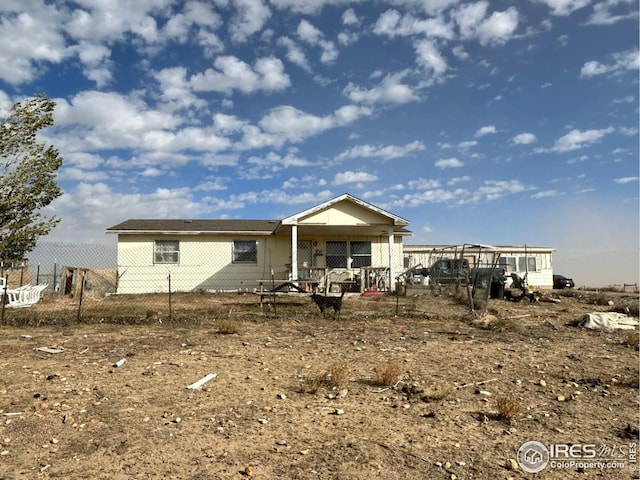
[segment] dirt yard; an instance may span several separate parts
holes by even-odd
[[[281,297],[276,308],[259,310],[257,295],[203,295],[189,298],[194,312],[185,309],[171,322],[150,307],[141,321],[110,323],[106,320],[22,326],[0,326],[0,479],[62,478],[67,479],[425,479],[638,478],[629,457],[630,444],[638,443],[638,338],[637,333],[589,331],[570,325],[587,312],[629,307],[637,312],[639,295],[617,294],[612,305],[598,305],[594,295],[577,293],[559,298],[560,302],[517,303],[491,300],[487,316],[477,320],[454,297],[345,297],[341,319],[323,318],[308,297]],[[619,468],[548,467],[538,474],[525,473],[516,463],[518,448],[530,439],[550,444],[596,444],[599,457],[618,458],[625,464]],[[185,388],[208,374],[218,374],[198,391]],[[56,304],[47,298],[28,315]],[[55,347],[59,353],[38,352],[39,347]]]

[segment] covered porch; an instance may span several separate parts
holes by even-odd
[[[285,219],[281,223],[278,234],[288,236],[291,248],[288,267],[290,280],[307,291],[322,291],[327,293],[354,292],[384,292],[393,290],[395,276],[402,270],[403,254],[403,237],[411,234],[406,228],[408,221],[349,195],[345,195]]]

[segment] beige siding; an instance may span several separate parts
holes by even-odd
[[[119,276],[118,293],[130,294],[135,293],[168,292],[170,275],[172,291],[222,291],[243,288],[252,289],[258,287],[260,280],[270,281],[272,268],[276,279],[286,278],[290,255],[289,238],[280,236],[234,236],[200,235],[196,236],[180,235],[172,236],[120,235],[118,245],[118,270]],[[156,240],[180,240],[180,258],[178,264],[154,264],[154,242]],[[257,240],[257,263],[233,263],[233,240]]]
[[[364,208],[350,202],[340,202],[329,208],[310,215],[304,218],[299,220],[299,225],[305,225],[309,224],[314,225],[350,226],[365,225],[389,225],[389,219],[378,213]]]

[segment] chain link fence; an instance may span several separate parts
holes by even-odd
[[[273,259],[274,268],[254,263],[229,263],[222,254],[218,257],[215,252],[206,258],[190,255],[183,248],[178,264],[156,262],[143,268],[135,267],[136,255],[147,254],[132,247],[118,258],[115,248],[99,245],[77,244],[51,244],[33,251],[28,261],[6,266],[1,273],[0,294],[3,300],[1,324],[18,326],[29,325],[62,325],[97,322],[127,324],[159,322],[198,322],[223,319],[242,320],[289,319],[298,320],[317,319],[321,312],[311,299],[313,284],[292,284],[288,281],[285,260]],[[415,299],[396,298],[392,288],[375,296],[387,297],[384,303],[374,298],[366,302],[359,302],[356,315],[369,318],[394,316],[417,310]],[[350,281],[328,275],[326,281],[342,285]],[[328,283],[326,294],[335,296],[340,294],[328,290]],[[324,314],[328,319],[334,315],[332,311]],[[341,318],[348,318],[349,312],[342,312]],[[347,311],[354,302],[345,302]]]
[[[109,323],[194,322],[225,319],[241,320],[287,318],[297,320],[318,318],[319,310],[310,299],[315,283],[289,282],[285,259],[270,259],[268,250],[262,253],[270,262],[231,262],[218,245],[212,245],[208,255],[190,255],[186,247],[180,252],[179,263],[170,250],[163,251],[161,256],[141,266],[140,256],[149,254],[135,245],[122,249],[118,258],[115,247],[81,244],[51,244],[33,251],[28,262],[3,265],[0,288],[3,301],[1,323],[7,325],[37,325],[103,322]],[[455,302],[483,312],[490,297],[489,280],[478,277],[460,282],[458,270],[446,281],[431,270],[430,285],[425,285],[419,271],[409,271],[397,277],[392,288],[373,292],[369,301],[358,302],[356,315],[368,318],[419,315],[433,296],[449,296]],[[325,295],[338,295],[329,285],[352,288],[353,278],[333,277],[327,273],[324,281]],[[353,288],[348,295],[353,297],[361,289]],[[496,265],[494,258],[488,266],[493,270]]]

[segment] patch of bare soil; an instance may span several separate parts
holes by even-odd
[[[638,441],[638,370],[637,333],[588,331],[570,325],[586,311],[607,311],[609,305],[595,305],[589,296],[562,296],[559,303],[515,303],[490,300],[487,316],[475,318],[453,297],[345,297],[340,320],[321,316],[308,297],[278,298],[277,311],[259,308],[256,296],[197,296],[205,312],[182,313],[179,321],[162,321],[150,306],[144,320],[134,324],[72,323],[34,327],[0,326],[0,479],[38,478],[95,479],[280,479],[483,479],[534,478],[515,463],[519,446],[531,439],[547,444],[597,444],[627,452],[625,468],[545,468],[539,478],[637,478],[628,459],[629,444]],[[185,388],[210,373],[218,374],[198,391]],[[615,299],[637,307],[638,295]],[[38,347],[59,347],[60,353],[37,351]]]

